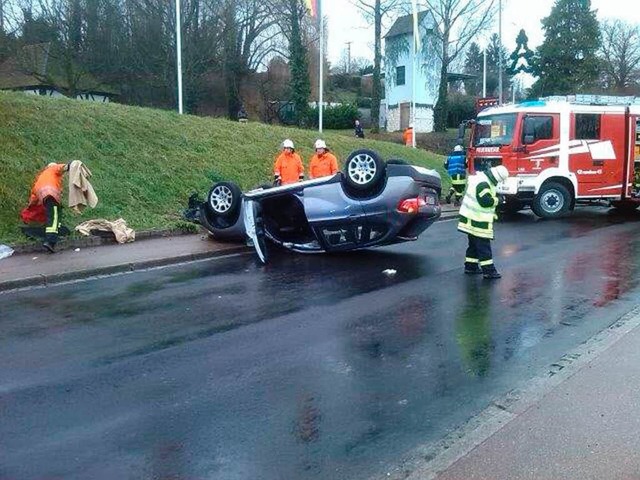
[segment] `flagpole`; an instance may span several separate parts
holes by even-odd
[[[412,147],[415,148],[416,146],[416,104],[415,100],[416,96],[416,86],[417,82],[416,73],[416,50],[415,32],[414,37],[412,52],[412,122],[413,126],[412,131]]]
[[[182,70],[181,47],[181,25],[180,4],[180,0],[175,0],[176,16],[176,46],[177,68],[178,97],[178,108],[179,114],[183,114],[183,105],[182,82]]]
[[[320,17],[320,46],[319,50],[320,54],[319,63],[319,109],[318,113],[319,117],[319,132],[322,133],[323,131],[323,83],[324,45],[324,20],[322,8],[322,1],[318,0],[318,14]]]

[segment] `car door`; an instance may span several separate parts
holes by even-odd
[[[328,251],[347,250],[358,248],[362,245],[363,236],[366,231],[367,223],[364,210],[361,201],[346,194],[342,186],[339,175],[325,183],[306,187],[302,196],[306,217],[318,240],[324,249]]]
[[[243,219],[244,221],[245,231],[260,260],[264,264],[266,264],[268,260],[267,244],[265,238],[265,234],[262,221],[260,205],[258,201],[254,200],[244,199],[245,204],[243,209],[244,215]]]

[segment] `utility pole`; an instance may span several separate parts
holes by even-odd
[[[4,0],[0,0],[0,32],[4,32]]]
[[[503,44],[502,39],[502,0],[499,0],[499,46],[498,55],[499,59],[498,63],[499,73],[499,104],[502,105],[503,101],[503,70],[502,47]]]
[[[347,64],[347,74],[350,74],[351,72],[351,44],[354,42],[348,41],[350,42],[345,42],[347,46],[347,53],[348,57]]]

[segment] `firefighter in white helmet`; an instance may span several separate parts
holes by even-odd
[[[309,174],[311,179],[335,175],[338,171],[338,162],[336,157],[328,149],[326,144],[323,140],[319,139],[315,143],[314,147],[315,149],[315,154],[311,157],[309,167]]]
[[[282,145],[283,151],[277,158],[274,165],[274,183],[277,185],[284,185],[294,183],[304,179],[304,169],[301,158],[295,151],[294,143],[289,139],[285,139]]]
[[[494,265],[491,248],[491,241],[494,237],[494,231],[493,227],[496,208],[499,202],[496,190],[497,184],[507,179],[509,175],[507,168],[501,165],[483,172],[479,172],[469,178],[467,187],[460,211],[460,220],[458,226],[458,230],[468,235],[468,247],[466,253],[464,273],[469,274],[482,274],[487,279],[496,279],[501,277]]]

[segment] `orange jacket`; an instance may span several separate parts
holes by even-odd
[[[406,146],[412,146],[412,141],[413,129],[410,127],[405,130],[403,134],[403,139]]]
[[[338,164],[337,159],[331,152],[326,152],[322,155],[314,154],[311,159],[309,167],[310,177],[311,179],[334,175],[338,170]]]
[[[46,167],[38,176],[32,188],[29,203],[30,205],[39,204],[43,204],[46,197],[52,197],[59,203],[61,203],[62,193],[63,174],[67,164],[53,164],[53,165]]]
[[[291,153],[283,152],[277,157],[274,167],[274,173],[276,176],[280,176],[282,185],[294,183],[302,179],[304,175],[304,168],[300,157],[296,152]]]

